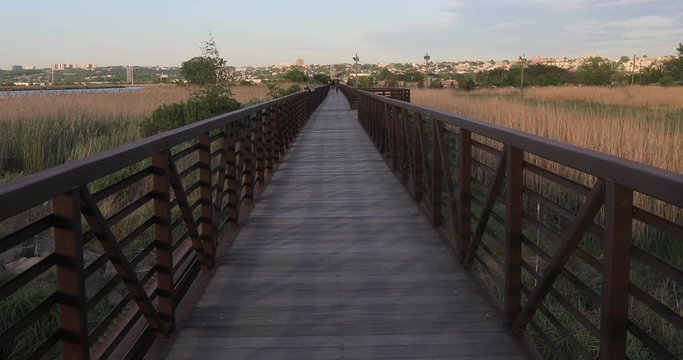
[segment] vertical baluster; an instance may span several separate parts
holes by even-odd
[[[155,241],[157,280],[157,287],[159,316],[169,330],[174,330],[176,325],[175,320],[175,301],[172,240],[170,194],[168,153],[164,151],[152,156],[152,179],[154,195]]]
[[[216,245],[213,232],[213,208],[211,184],[212,184],[211,173],[211,162],[210,135],[207,131],[199,136],[199,181],[200,185],[201,233],[200,238],[202,241],[203,248],[206,255],[209,269],[213,266]]]
[[[254,131],[253,126],[254,126],[252,117],[250,115],[246,120],[246,126],[243,130],[244,142],[243,155],[244,153],[244,180],[243,184],[245,191],[244,197],[247,204],[253,203],[254,197],[254,143],[253,139]]]
[[[399,148],[401,128],[398,113],[398,108],[395,106],[391,106],[391,112],[392,146],[392,168],[395,173],[399,173],[400,168],[399,163]]]
[[[506,324],[511,325],[518,313],[521,307],[521,250],[523,198],[523,150],[509,146],[507,151],[506,172],[506,195],[505,254],[504,285],[505,283],[504,296],[504,312]]]
[[[228,228],[232,230],[238,229],[239,221],[239,197],[241,189],[240,186],[240,179],[238,175],[237,152],[236,145],[240,127],[239,126],[239,122],[234,122],[226,127],[226,132],[228,132],[227,147],[226,158],[227,156],[226,165],[227,195],[227,218]]]
[[[401,160],[400,162],[402,171],[401,180],[404,185],[408,183],[410,177],[409,158],[409,140],[410,142],[409,133],[409,114],[407,110],[403,108],[401,119]]]
[[[422,201],[424,190],[424,181],[423,174],[424,170],[423,165],[426,154],[424,153],[423,132],[424,132],[422,114],[415,113],[415,132],[413,154],[413,187],[414,191],[413,194],[414,200],[418,203]]]
[[[459,149],[458,193],[459,207],[459,240],[461,249],[468,249],[471,237],[471,167],[472,153],[471,132],[463,128],[460,128],[459,137],[460,148]]]
[[[633,191],[622,186],[610,180],[606,180],[605,196],[604,262],[603,271],[601,320],[600,333],[600,359],[623,359],[626,355],[626,348],[629,304],[629,291],[630,251],[632,236],[632,225]]]
[[[274,151],[275,147],[274,145],[273,128],[275,120],[275,107],[270,106],[266,110],[265,134],[264,141],[264,145],[265,149],[264,154],[264,162],[265,166],[264,171],[265,174],[272,175],[274,163]]]
[[[255,139],[256,144],[255,153],[256,158],[255,165],[255,186],[263,187],[265,178],[265,155],[264,132],[265,124],[267,120],[267,114],[262,110],[257,116],[255,126],[256,124]]]
[[[53,198],[53,213],[55,217],[54,233],[55,251],[57,258],[56,270],[57,290],[63,296],[59,296],[60,331],[64,332],[62,351],[62,359],[89,359],[89,348],[87,318],[87,308],[85,289],[84,264],[82,242],[82,230],[80,210],[80,197],[77,191],[67,193]]]
[[[438,120],[434,119],[432,121],[432,132],[431,147],[432,151],[431,176],[431,208],[433,225],[437,226],[442,223],[442,188],[441,184],[442,170],[442,160],[438,145],[438,127],[441,126]]]

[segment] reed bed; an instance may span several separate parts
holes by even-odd
[[[0,97],[0,184],[20,175],[24,175],[62,164],[69,161],[79,159],[140,139],[138,123],[161,105],[188,100],[194,89],[190,87],[172,86],[152,86],[137,90],[101,92],[18,93]],[[244,105],[267,100],[267,88],[261,84],[254,86],[239,86],[232,89],[235,98]]]
[[[514,95],[520,93],[508,89],[468,93],[435,89],[413,89],[411,95],[413,102],[512,128],[597,151],[603,152],[683,174],[683,111],[661,111],[643,106],[635,109],[626,107],[618,109],[587,105],[593,103],[606,104],[608,97],[605,93],[613,90],[600,88],[548,88],[526,90],[523,98]],[[653,98],[661,90],[670,90],[676,94],[668,94],[658,103],[667,103],[670,109],[683,109],[683,89],[662,89],[651,87],[640,87],[628,90],[618,89],[617,91],[641,92]],[[568,106],[557,101],[583,98],[591,99]],[[577,95],[582,89],[586,94]],[[543,101],[528,101],[529,98]],[[617,98],[613,104],[619,104]]]

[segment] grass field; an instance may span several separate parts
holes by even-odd
[[[20,94],[0,97],[0,184],[15,177],[32,173],[77,159],[83,158],[139,139],[138,123],[161,105],[185,100],[191,95],[192,89],[187,87],[171,86],[153,86],[138,90],[89,93],[85,92],[71,93],[50,93]],[[232,89],[236,99],[244,105],[266,100],[267,87],[259,86],[239,86]]]
[[[412,89],[411,97],[413,102],[516,129],[594,150],[611,154],[683,174],[683,92],[683,88],[637,87],[631,88],[612,88],[569,87],[565,88],[541,88],[527,89],[522,93],[517,89],[497,89],[468,92],[448,90]]]

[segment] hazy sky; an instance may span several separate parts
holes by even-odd
[[[59,62],[94,62],[100,65],[178,65],[182,61],[199,54],[199,46],[211,30],[224,57],[233,65],[264,65],[290,62],[299,57],[316,64],[351,62],[356,51],[363,62],[420,62],[426,50],[435,61],[515,58],[523,53],[529,56],[575,56],[597,54],[613,57],[632,54],[655,56],[673,54],[678,43],[683,41],[683,0],[386,0],[227,1],[207,0],[182,1],[172,0],[105,1],[83,0],[0,0],[0,68],[6,69],[14,64],[42,66]]]

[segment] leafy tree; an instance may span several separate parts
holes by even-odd
[[[308,77],[305,73],[302,68],[298,67],[294,67],[287,71],[283,76],[284,79],[292,82],[299,83],[303,83],[308,81]]]
[[[679,56],[683,56],[683,42],[679,43],[679,44],[677,48],[677,51],[679,55]]]
[[[331,81],[332,80],[330,76],[325,74],[320,73],[316,73],[318,74],[313,75],[313,80],[318,83],[321,84],[329,84]]]
[[[578,69],[578,74],[582,83],[586,85],[605,85],[610,84],[616,73],[615,65],[608,59],[600,57],[591,57],[583,64]]]
[[[278,83],[274,82],[270,82],[265,84],[268,88],[268,96],[272,98],[278,98],[293,94],[301,91],[299,84],[293,84],[288,87],[284,88],[279,87]]]
[[[237,109],[242,105],[233,98],[230,88],[230,80],[226,60],[222,58],[211,33],[209,39],[201,45],[202,56],[192,58],[182,64],[182,73],[189,82],[199,86],[188,101],[167,105],[163,105],[155,110],[150,117],[143,120],[140,124],[140,131],[145,136],[149,136],[159,132],[165,131],[216,115]]]
[[[204,86],[216,83],[217,78],[216,69],[214,62],[210,57],[204,56],[198,56],[186,61],[181,64],[181,73],[183,76],[189,83],[197,85]]]
[[[374,82],[372,78],[367,76],[361,76],[357,78],[358,83],[358,87],[362,88],[366,88],[373,87],[375,83]]]

